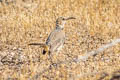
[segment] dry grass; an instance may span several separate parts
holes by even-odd
[[[111,40],[115,39],[120,38],[120,0],[42,0],[5,0],[1,0],[4,2],[0,2],[0,80],[26,80],[30,79],[39,80],[66,80],[110,80],[108,79],[114,80],[114,73],[120,69],[120,44],[116,45],[93,57],[90,57],[87,61],[78,63],[71,62],[67,62],[67,60],[73,59],[74,57],[78,57],[78,55],[83,55],[88,52],[95,50],[104,44],[111,42]],[[66,61],[65,63],[57,65],[58,66],[48,67],[51,65],[48,59],[48,55],[41,55],[42,48],[34,46],[28,46],[27,44],[34,42],[38,43],[42,42],[44,43],[49,34],[54,28],[56,19],[61,16],[66,16],[64,17],[72,16],[78,18],[74,21],[70,21],[65,25],[66,39],[66,43],[63,50],[58,55],[54,54],[53,59],[54,63],[59,63],[59,61]]]

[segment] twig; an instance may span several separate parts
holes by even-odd
[[[112,42],[102,46],[96,50],[86,53],[84,56],[80,56],[77,60],[76,58],[76,62],[80,62],[81,60],[85,61],[91,56],[93,56],[99,54],[99,53],[104,51],[104,50],[113,46],[117,44],[118,43],[120,43],[120,39],[115,39],[117,40],[113,40]]]

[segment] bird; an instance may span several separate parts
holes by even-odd
[[[50,33],[45,43],[46,44],[39,43],[41,44],[32,43],[34,44],[28,44],[31,45],[42,45],[40,46],[44,48],[43,49],[42,53],[43,55],[48,54],[50,55],[54,53],[58,53],[62,48],[65,42],[65,37],[66,39],[65,35],[64,26],[67,20],[73,19],[77,19],[73,17],[64,18],[66,17],[60,17],[58,18],[57,18],[56,22],[56,26],[54,30]]]
[[[45,45],[43,46],[44,48],[42,53],[44,54],[49,53],[47,54],[51,54],[55,52],[58,53],[62,48],[64,44],[65,40],[65,35],[64,26],[67,20],[73,19],[77,19],[73,17],[63,18],[65,17],[59,17],[56,21],[56,25],[55,29],[51,32],[46,41]]]

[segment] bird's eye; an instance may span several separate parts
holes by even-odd
[[[62,19],[65,20],[65,18]]]

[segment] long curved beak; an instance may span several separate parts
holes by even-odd
[[[75,17],[69,17],[64,20],[76,19]]]

